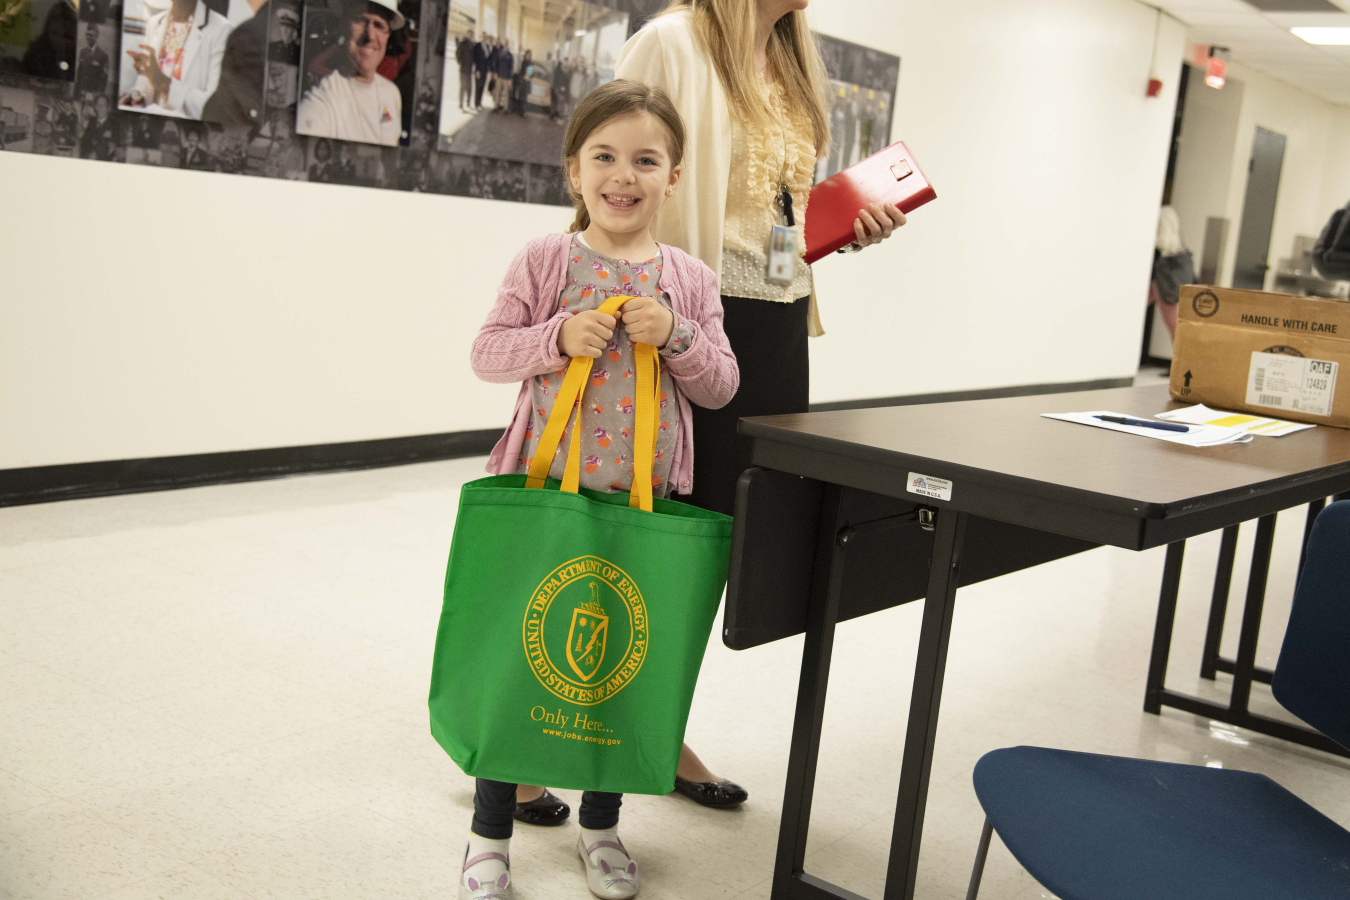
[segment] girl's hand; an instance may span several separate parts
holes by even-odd
[[[874,203],[859,211],[859,216],[855,220],[854,226],[857,243],[862,247],[870,246],[890,237],[894,231],[906,224],[906,216],[893,204],[887,204],[883,207]]]
[[[630,339],[636,343],[644,343],[660,348],[665,346],[670,339],[675,323],[674,314],[653,297],[635,297],[624,304],[622,308],[622,320]]]
[[[588,310],[569,317],[559,329],[557,342],[560,352],[567,357],[587,357],[598,358],[604,351],[613,337],[616,320],[613,316],[594,310]]]

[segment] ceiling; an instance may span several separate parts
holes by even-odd
[[[1330,102],[1350,106],[1350,46],[1317,46],[1309,44],[1291,34],[1288,28],[1296,26],[1350,26],[1350,0],[1214,0],[1151,0],[1166,12],[1188,25],[1187,40],[1229,48],[1231,61],[1266,74]]]

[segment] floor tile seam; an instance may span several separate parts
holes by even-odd
[[[79,806],[80,811],[89,815],[105,826],[113,828],[152,848],[162,855],[175,861],[174,869],[184,866],[194,866],[202,860],[258,841],[273,838],[279,833],[311,823],[315,821],[359,807],[358,803],[348,803],[337,808],[329,809],[311,816],[305,816],[273,830],[264,830],[253,833],[238,842],[223,847],[219,846],[187,860],[182,855],[182,850],[170,849],[151,838],[142,835],[100,814],[99,808]],[[163,874],[163,871],[151,874],[147,879]]]
[[[237,892],[250,900],[262,900],[269,895],[259,893],[239,887],[231,882],[227,882],[211,871],[198,864],[203,861],[212,857],[220,855],[228,851],[221,850],[208,854],[193,862],[180,864],[177,868],[190,868],[207,876],[227,888]]]
[[[370,815],[399,828],[411,831],[448,849],[452,854],[450,858],[454,860],[460,841],[455,838],[447,838],[435,835],[387,815],[374,808],[375,801],[369,801],[364,803],[353,804],[349,809],[357,808]]]
[[[72,803],[87,811],[92,811],[93,807],[85,806],[79,802],[79,798],[101,791],[127,784],[140,779],[153,777],[204,764],[234,754],[239,754],[248,761],[257,764],[274,773],[278,769],[265,761],[245,753],[245,751],[276,741],[283,740],[291,734],[253,744],[237,747],[222,747],[220,752],[178,763],[164,768],[136,774],[77,792],[73,794],[53,795],[60,799]],[[344,799],[339,793],[324,786],[321,782],[303,778],[305,784],[335,799]],[[199,737],[195,732],[187,732],[194,737]],[[156,717],[163,721],[162,717]]]
[[[141,696],[133,700],[126,699],[115,693],[99,687],[91,681],[87,681],[55,668],[51,662],[32,661],[33,664],[45,669],[51,674],[68,680],[84,688],[90,689],[120,705],[134,707],[140,704],[150,702],[182,691],[182,688],[174,688],[147,696]]]
[[[192,625],[174,625],[170,623],[155,621],[146,624],[164,630],[176,637],[186,637],[195,644],[202,644],[201,638],[193,637],[201,633],[201,622],[192,623]],[[318,656],[308,658],[322,658],[326,656],[338,656],[343,653],[364,652],[390,642],[408,640],[406,637],[391,638],[387,641],[368,641]],[[277,665],[257,665],[269,672],[294,665],[294,661]],[[293,634],[293,631],[286,631],[286,634]],[[307,612],[304,617],[309,617]]]
[[[880,821],[894,818],[894,809],[877,814],[871,819],[844,833],[834,840],[811,851],[809,855],[813,856],[838,844],[861,831],[874,826]]]
[[[108,598],[126,598],[136,596],[140,591],[139,584],[110,592],[105,589],[95,597],[54,580],[41,577],[21,570],[31,567],[66,562],[68,558],[58,555],[51,559],[27,563],[17,566],[0,567],[0,577],[9,576],[36,586],[57,592],[69,599],[91,604],[99,604]],[[125,563],[130,556],[139,562],[164,564],[154,553],[124,549],[105,559],[91,560],[112,569],[120,562]],[[169,566],[172,571],[190,577],[200,573]]]
[[[0,820],[29,813],[33,810],[62,801],[71,802],[68,798],[57,794],[35,783],[28,778],[9,768],[0,767],[0,773],[8,775],[24,783],[48,796],[48,799],[23,809],[0,813]]]
[[[377,717],[388,720],[382,714],[383,710],[364,710],[353,716],[345,717],[335,721],[275,736],[262,741],[230,748],[227,752],[242,752],[255,750],[269,744],[291,739],[301,739],[305,736],[319,731],[347,724],[361,719]]]
[[[31,562],[17,566],[0,566],[0,578],[9,577],[29,584],[35,587],[42,587],[64,595],[68,598],[88,602],[86,597],[67,588],[47,582],[42,579],[26,574],[21,570],[30,566],[47,564],[57,562],[60,557],[54,557],[53,559],[35,563]]]
[[[107,828],[111,828],[149,848],[159,855],[172,862],[167,868],[159,869],[151,873],[144,878],[115,889],[107,893],[114,893],[125,889],[133,884],[156,877],[181,866],[186,862],[173,854],[167,852],[156,843],[140,836],[114,823],[101,818],[88,808],[70,804],[81,814],[95,820],[101,825]],[[138,854],[139,859],[145,859],[144,854]]]
[[[290,731],[261,740],[243,744],[224,745],[208,734],[179,725],[166,717],[154,712],[140,708],[141,704],[152,702],[151,700],[143,700],[124,704],[173,727],[191,737],[212,742],[224,747],[226,752],[247,750],[277,740],[299,736],[319,729],[331,727],[373,714],[370,710],[362,710],[355,715],[342,717],[330,722],[297,731]]]
[[[182,769],[199,765],[229,754],[234,751],[226,749],[211,756],[181,762],[165,768],[137,774],[114,781],[101,784],[96,787],[85,789],[72,794],[60,795],[60,799],[74,804],[88,811],[92,811],[92,808],[81,803],[80,798],[102,791],[117,787],[140,779],[162,775]]]
[[[742,892],[729,899],[730,900],[739,900],[750,895],[754,891],[766,884],[771,884],[773,880],[773,875],[770,875],[769,877],[757,882]]]
[[[263,896],[254,892],[244,890],[231,884],[227,884],[212,873],[195,865],[195,863],[180,863],[171,869],[147,877],[88,899],[91,900],[106,900],[142,885],[169,872],[173,872],[182,869],[191,869],[236,892],[248,900],[262,900]]]
[[[257,765],[276,775],[277,769],[265,761],[253,756],[246,755],[243,748],[226,748],[212,755],[182,762],[165,768],[142,773],[73,794],[63,796],[60,798],[76,804],[81,797],[117,787],[142,779],[160,776],[186,769],[203,765],[230,755],[239,754],[243,760]],[[300,778],[304,783],[331,796],[341,799],[338,794],[323,787],[321,783],[311,781],[307,778]]]
[[[349,703],[355,703],[345,694],[320,687],[308,681],[300,680],[292,676],[285,674],[285,670],[295,668],[295,664],[288,664],[272,669],[267,669],[268,674],[272,674],[298,686],[321,692],[327,696]],[[370,712],[396,707],[399,703],[391,703],[386,705],[372,708],[368,707],[362,707]]]
[[[222,753],[242,748],[222,744],[214,740],[211,736],[186,727],[168,717],[144,708],[143,704],[153,702],[151,699],[137,701],[125,702],[121,704],[134,709],[138,712],[174,729],[186,737],[199,741],[205,741],[222,748]],[[213,757],[222,754],[212,754]]]
[[[182,636],[179,632],[152,616],[146,616],[141,608],[126,606],[111,608],[105,600],[97,600],[79,596],[70,596],[66,602],[71,602],[79,606],[106,612],[115,612],[123,622],[144,630],[156,630],[177,636]],[[42,604],[36,603],[27,608],[34,609]],[[60,629],[51,633],[60,637]],[[193,643],[201,643],[194,639]]]
[[[26,659],[24,663],[44,670],[50,675],[67,682],[74,687],[91,690],[94,694],[108,699],[112,705],[123,706],[129,706],[134,701],[126,701],[107,691],[82,682],[61,671],[53,668],[47,663],[33,659]]]

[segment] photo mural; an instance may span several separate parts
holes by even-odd
[[[111,0],[0,0],[0,150],[194,170],[568,206],[559,157],[567,117],[586,93],[611,79],[624,42],[665,4],[660,0]],[[885,146],[889,139],[900,59],[876,50],[818,34],[830,81],[829,108],[834,149],[817,169],[818,180]]]

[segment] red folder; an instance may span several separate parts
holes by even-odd
[[[853,224],[860,210],[872,203],[894,203],[904,214],[936,198],[936,193],[905,144],[898,142],[815,185],[810,194],[805,223],[806,262],[810,264],[856,240]]]

